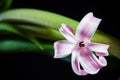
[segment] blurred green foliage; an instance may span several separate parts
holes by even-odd
[[[12,4],[13,0],[0,0],[0,12],[8,10]]]

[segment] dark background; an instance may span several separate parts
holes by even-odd
[[[59,59],[56,60],[51,57],[45,55],[41,55],[40,52],[21,52],[17,53],[13,53],[6,55],[1,55],[0,58],[1,67],[0,72],[4,75],[8,76],[9,77],[3,77],[9,79],[7,80],[13,79],[22,80],[26,79],[26,80],[30,79],[35,80],[77,80],[118,80],[119,77],[120,79],[120,60],[116,58],[114,58],[106,57],[108,61],[108,66],[104,68],[101,69],[99,73],[94,75],[80,76],[75,75],[72,70],[71,65],[72,64],[63,61]],[[12,9],[17,8],[32,8],[45,10],[57,13],[71,18],[79,21],[81,20],[83,16],[89,12],[93,12],[96,17],[102,18],[102,22],[100,24],[98,29],[111,35],[117,38],[120,38],[119,21],[119,8],[118,1],[116,0],[111,0],[113,1],[107,0],[109,1],[105,0],[104,1],[100,0],[92,1],[94,0],[14,0],[12,5],[11,7]]]

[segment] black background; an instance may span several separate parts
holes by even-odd
[[[22,80],[26,79],[26,80],[30,79],[35,80],[77,80],[118,80],[118,79],[120,76],[120,60],[119,60],[116,58],[111,58],[107,57],[108,62],[108,66],[102,69],[101,69],[99,73],[94,75],[80,76],[75,75],[72,70],[71,65],[72,64],[63,61],[59,59],[56,60],[51,57],[45,55],[41,55],[40,52],[26,52],[28,53],[22,52],[18,52],[20,53],[13,53],[5,55],[3,53],[0,57],[0,61],[1,67],[0,72],[2,73],[1,78],[3,74],[4,75],[6,76],[2,78],[7,78],[8,80],[13,79]],[[57,13],[74,19],[80,21],[84,15],[88,13],[89,12],[93,12],[96,17],[102,18],[102,21],[98,29],[111,35],[117,38],[120,38],[119,19],[119,5],[117,0],[109,1],[111,0],[95,0],[97,1],[89,0],[14,0],[11,8],[13,9],[16,8],[32,8],[45,10]]]

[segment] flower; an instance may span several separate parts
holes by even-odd
[[[67,56],[71,54],[72,55],[71,62],[73,71],[78,75],[79,75],[96,74],[101,68],[107,65],[107,62],[104,56],[108,56],[108,50],[107,50],[109,46],[110,45],[104,44],[95,43],[91,42],[91,39],[96,30],[98,26],[101,21],[101,19],[94,17],[92,12],[89,13],[83,17],[83,18],[78,26],[76,30],[75,37],[73,34],[73,29],[69,26],[65,24],[62,24],[62,25],[59,30],[60,32],[67,40],[63,40],[57,41],[54,43],[54,47],[55,53],[54,58],[62,58]]]

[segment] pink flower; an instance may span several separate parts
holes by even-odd
[[[108,56],[108,50],[107,50],[109,46],[109,45],[104,44],[94,43],[90,41],[98,26],[101,21],[102,20],[93,16],[93,13],[88,13],[81,21],[76,30],[75,37],[73,34],[73,29],[69,26],[65,24],[62,24],[62,28],[61,26],[59,30],[60,32],[67,40],[56,41],[54,44],[54,48],[55,52],[54,58],[60,58],[65,57],[71,54],[72,54],[72,58],[71,60],[72,64],[72,68],[74,72],[78,75],[87,75],[88,73],[91,74],[96,74],[100,69],[101,68],[107,65],[107,62],[105,58],[104,57],[104,56]],[[95,53],[95,54],[93,53],[94,51]]]

